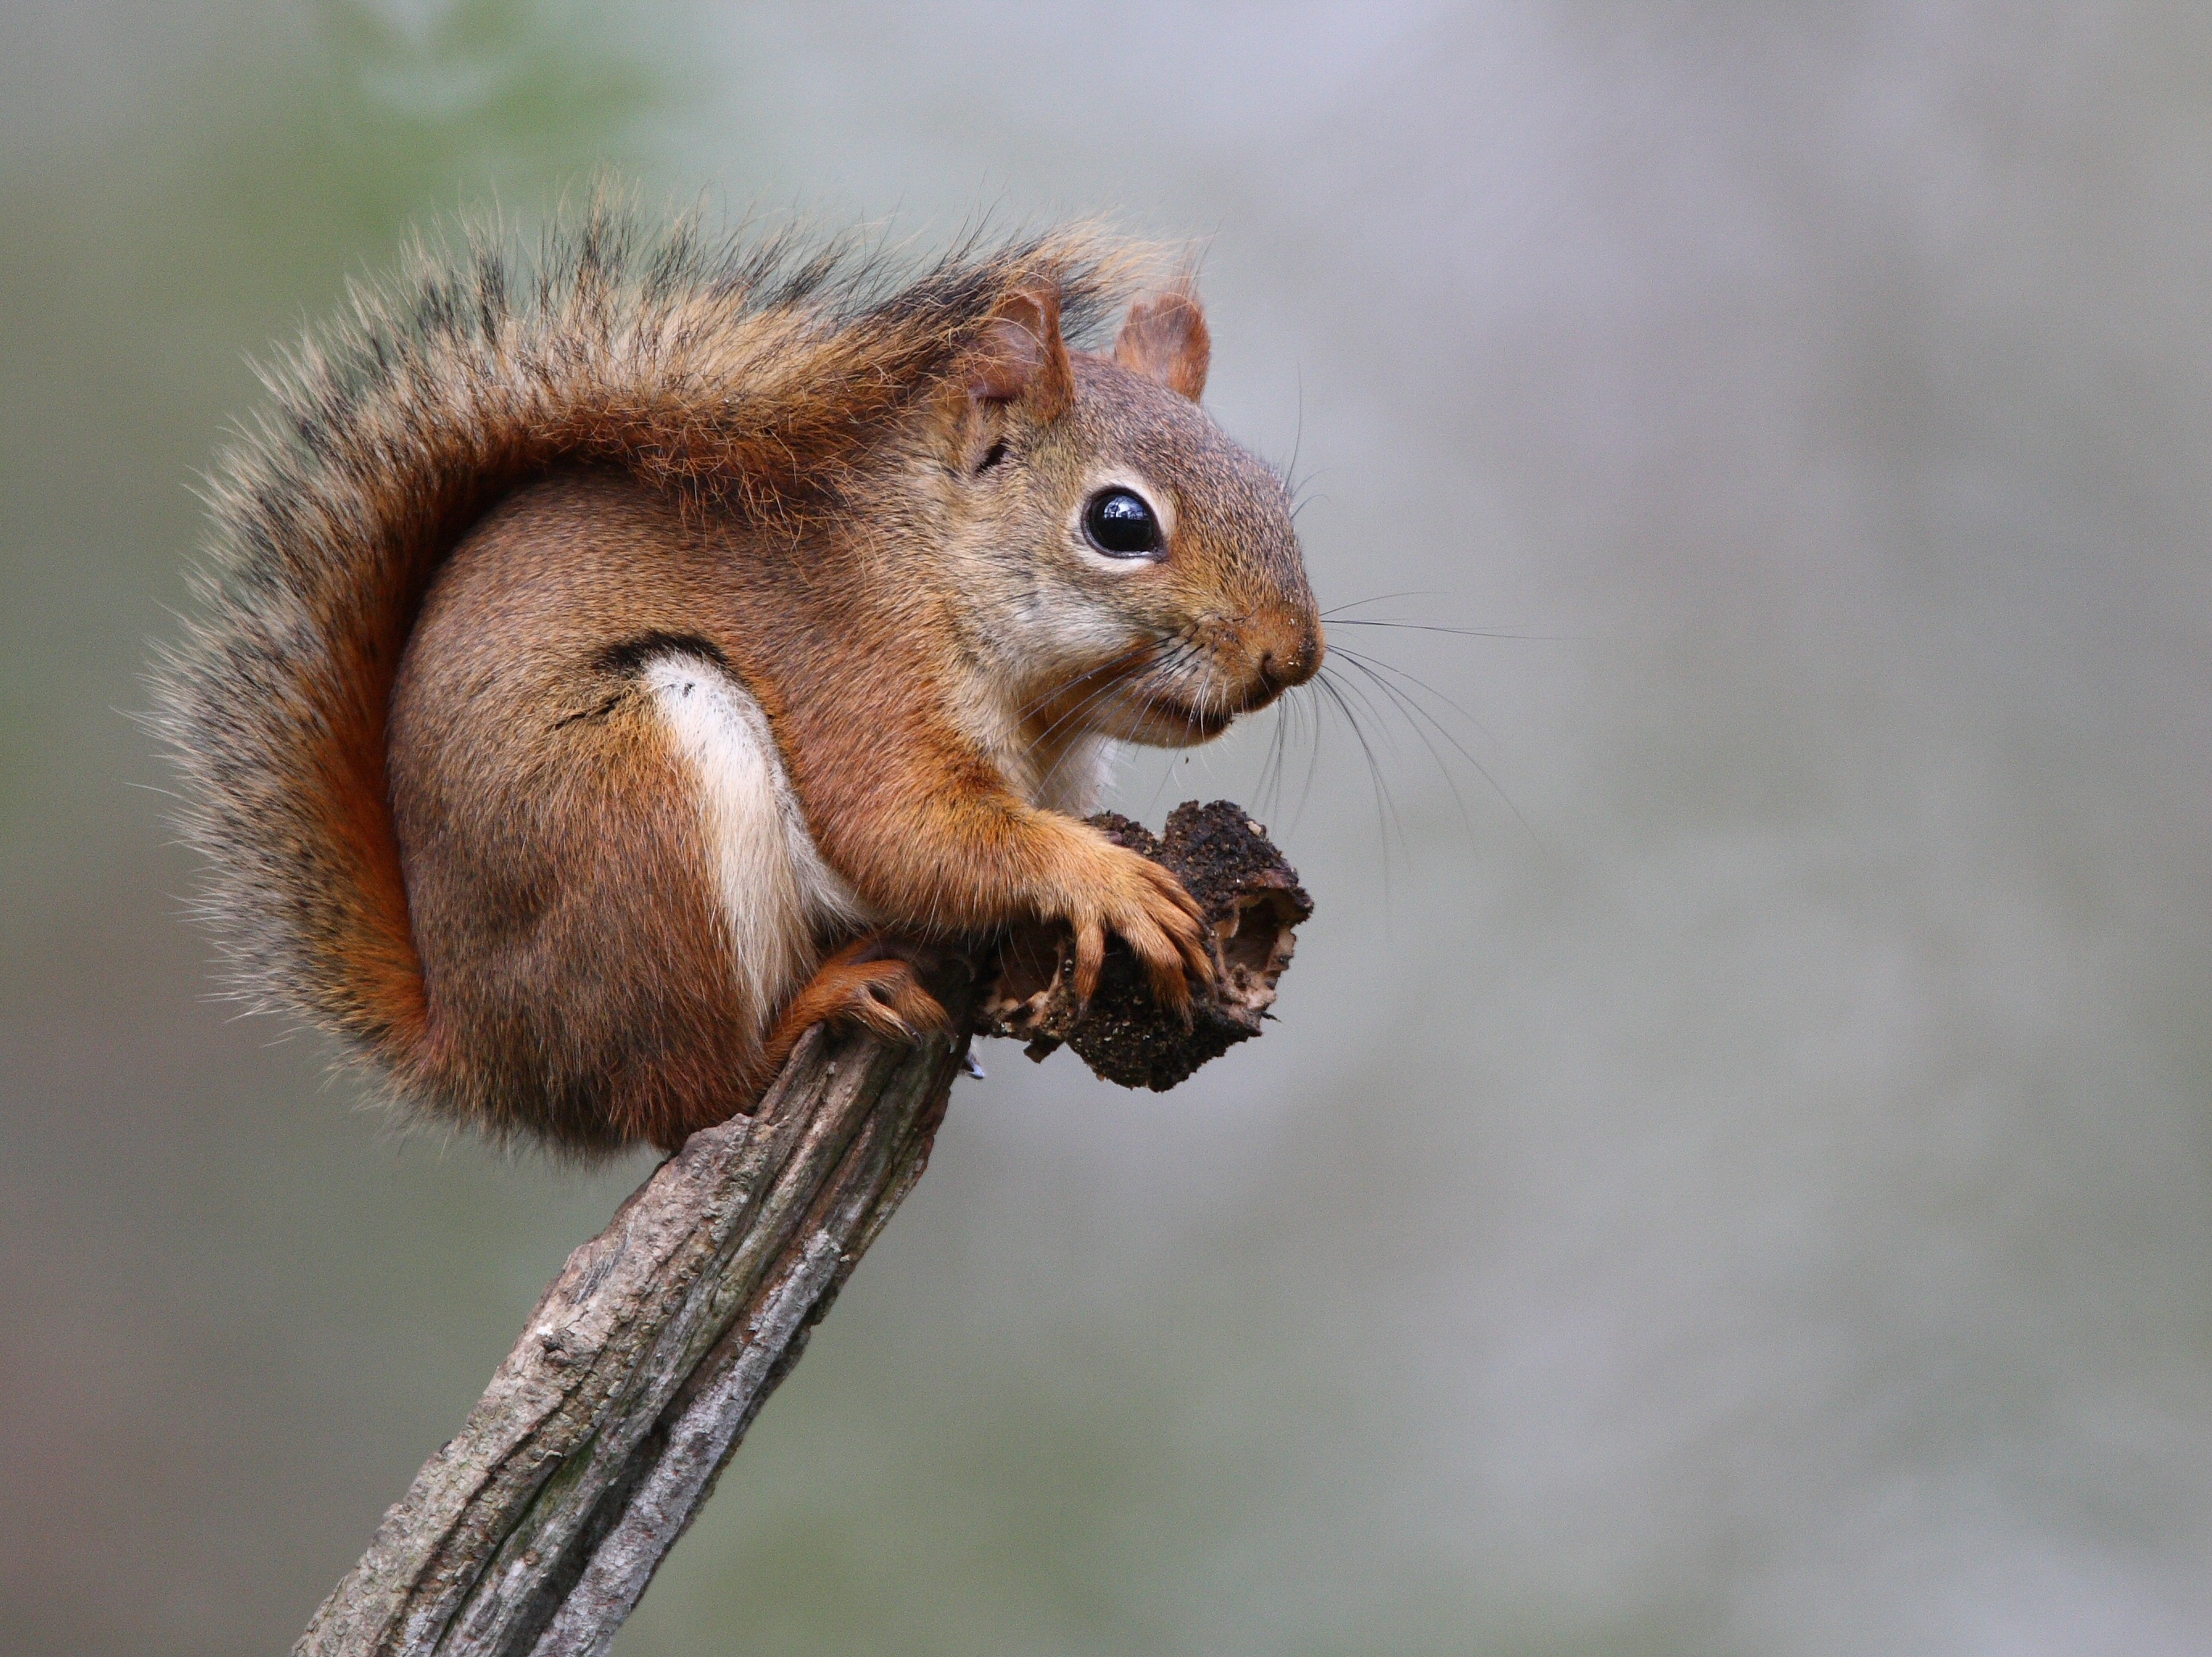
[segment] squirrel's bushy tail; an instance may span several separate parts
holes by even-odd
[[[385,719],[401,653],[432,572],[499,495],[562,463],[607,463],[734,511],[802,519],[835,508],[840,484],[915,399],[929,394],[1008,295],[1045,281],[1057,285],[1071,332],[1121,296],[1149,255],[1081,228],[981,250],[971,245],[901,284],[878,254],[793,237],[709,241],[690,220],[655,232],[602,198],[526,261],[496,232],[469,234],[454,252],[416,247],[404,275],[386,289],[356,290],[345,322],[308,340],[264,376],[272,402],[218,464],[210,491],[214,527],[185,635],[158,660],[153,722],[183,776],[186,801],[179,825],[210,871],[198,907],[220,934],[231,988],[252,1006],[291,1009],[343,1037],[406,1092],[434,1092],[437,1063],[388,799]]]

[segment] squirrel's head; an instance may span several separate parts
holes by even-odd
[[[1280,476],[1224,434],[1199,405],[1211,356],[1208,327],[1187,283],[1133,307],[1109,354],[1071,350],[1061,336],[1057,285],[1020,288],[996,307],[946,392],[932,461],[939,480],[941,547],[963,593],[969,649],[988,656],[1021,699],[1018,712],[1032,735],[1098,735],[1172,747],[1205,741],[1318,672],[1325,645]]]

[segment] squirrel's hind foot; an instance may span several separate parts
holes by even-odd
[[[785,1010],[768,1039],[769,1072],[780,1068],[804,1031],[820,1022],[854,1023],[890,1039],[913,1043],[930,1034],[951,1034],[954,1025],[945,1008],[923,985],[922,977],[937,961],[933,947],[893,934],[874,933],[854,941],[830,955]]]

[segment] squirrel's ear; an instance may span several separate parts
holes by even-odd
[[[1056,284],[1018,289],[1003,299],[984,326],[968,366],[969,395],[978,402],[1024,404],[1041,419],[1050,420],[1064,411],[1074,398],[1073,371],[1060,329],[1060,301]]]
[[[1133,305],[1115,344],[1114,359],[1121,366],[1158,382],[1194,402],[1201,397],[1210,363],[1210,333],[1194,290],[1187,283]]]

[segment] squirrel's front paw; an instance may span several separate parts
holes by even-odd
[[[1121,936],[1144,967],[1161,1003],[1187,1012],[1190,999],[1189,977],[1210,984],[1213,972],[1203,912],[1174,873],[1131,850],[1103,844],[1094,880],[1070,902],[1066,917],[1073,929],[1076,950],[1075,988],[1079,1002],[1086,1002],[1097,987],[1109,931]]]
[[[783,1021],[794,1031],[818,1022],[854,1022],[890,1039],[913,1042],[927,1033],[951,1033],[953,1023],[941,1003],[922,984],[920,973],[930,965],[927,946],[877,933],[856,941],[829,957],[793,1002]]]

